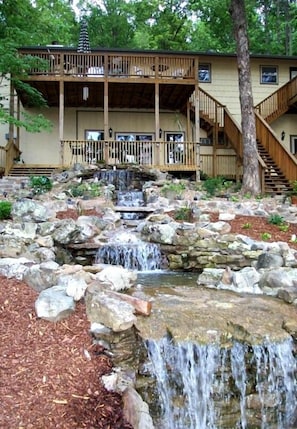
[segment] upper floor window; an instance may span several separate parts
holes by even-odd
[[[297,75],[297,67],[290,67],[290,79],[292,79],[296,77]]]
[[[211,82],[211,65],[209,64],[199,64],[198,74],[198,78],[199,82]]]
[[[265,84],[277,84],[278,82],[278,70],[277,66],[261,66],[260,77],[260,83]]]
[[[297,153],[297,136],[295,135],[291,135],[290,138],[290,150],[292,154],[296,155]]]

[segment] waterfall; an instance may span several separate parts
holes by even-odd
[[[130,171],[126,169],[118,169],[114,170],[106,169],[102,169],[100,170],[94,174],[94,177],[98,178],[101,182],[108,185],[108,184],[112,184],[114,185],[116,189],[121,191],[126,190],[131,186],[134,179],[134,172]]]
[[[134,234],[130,232],[123,232],[117,234],[113,239],[99,248],[96,257],[96,263],[101,263],[113,265],[120,265],[128,269],[140,271],[150,271],[159,269],[161,264],[161,254],[159,246],[153,243],[146,243],[141,240]]]
[[[243,429],[252,428],[271,429],[289,429],[296,412],[296,377],[297,367],[293,352],[293,343],[289,340],[279,344],[270,344],[250,346],[235,342],[230,349],[222,348],[217,344],[201,345],[189,343],[176,345],[167,337],[159,341],[151,340],[147,341],[148,356],[156,382],[158,405],[158,416],[156,416],[156,429]]]

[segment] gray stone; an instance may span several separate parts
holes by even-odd
[[[126,290],[130,288],[134,284],[137,279],[137,273],[133,271],[124,268],[120,266],[108,266],[96,274],[95,278],[107,285],[108,285],[111,290],[118,291]]]
[[[38,292],[40,292],[57,284],[57,270],[59,266],[56,262],[52,261],[48,261],[40,264],[35,264],[30,267],[26,272],[23,279],[31,287]]]
[[[123,412],[126,419],[130,423],[134,429],[154,429],[153,422],[149,412],[149,408],[147,404],[142,400],[141,396],[137,393],[135,389],[129,386],[124,392],[123,397]]]
[[[54,286],[50,288],[42,291],[37,299],[35,303],[35,309],[37,317],[53,322],[57,322],[69,316],[75,309],[75,304],[73,298],[68,296],[64,287],[60,286]]]
[[[43,222],[48,220],[54,216],[53,211],[48,208],[45,204],[42,204],[30,199],[26,199],[15,202],[12,207],[11,214],[14,220],[20,220],[24,222],[28,222],[32,221],[39,222]]]
[[[99,287],[92,287],[87,288],[85,300],[86,304],[86,312],[88,319],[91,323],[99,323],[111,329],[115,332],[125,331],[133,326],[137,319],[134,313],[134,307],[127,303],[113,297],[106,295]]]
[[[259,255],[259,257],[257,263],[257,267],[256,267],[258,270],[262,268],[275,268],[280,267],[284,265],[284,261],[281,255],[273,253],[266,252]]]

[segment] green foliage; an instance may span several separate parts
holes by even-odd
[[[81,184],[76,184],[72,185],[68,191],[69,193],[72,197],[89,197],[93,198],[97,197],[101,195],[102,187],[103,186],[99,183],[79,183]]]
[[[271,214],[268,219],[268,223],[270,224],[277,225],[282,225],[284,222],[284,220],[282,216],[278,214],[274,213],[275,214]]]
[[[295,181],[293,181],[289,184],[291,184],[291,191],[289,191],[289,196],[293,195],[297,195],[297,180]]]
[[[221,177],[215,177],[213,178],[209,178],[205,180],[202,184],[202,187],[206,192],[208,196],[215,196],[218,192],[222,190],[224,181],[225,180]]]
[[[175,220],[190,221],[192,212],[190,207],[181,207],[176,210],[175,210],[174,214],[174,218]]]
[[[265,241],[268,241],[272,237],[270,233],[266,232],[263,232],[261,235],[261,239]]]
[[[168,198],[169,197],[181,197],[186,188],[186,187],[185,183],[181,182],[175,183],[171,182],[167,182],[169,183],[164,184],[160,191],[162,195]]]
[[[31,187],[34,191],[34,193],[39,194],[45,193],[51,190],[53,185],[52,186],[52,182],[48,177],[44,176],[31,176],[30,178],[30,182],[29,182]]]
[[[279,225],[279,230],[283,232],[287,232],[289,229],[289,224],[284,223],[284,224]]]
[[[0,201],[0,220],[7,219],[9,219],[11,216],[12,203],[8,201]]]
[[[252,224],[247,222],[248,223],[243,224],[242,228],[245,229],[250,229],[252,226]]]

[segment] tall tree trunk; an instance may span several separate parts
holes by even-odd
[[[234,31],[237,48],[237,56],[239,83],[239,89],[242,121],[241,119],[243,142],[243,175],[242,192],[257,196],[261,191],[259,171],[258,156],[256,138],[256,131],[254,107],[252,90],[250,66],[250,60],[247,31],[247,27],[244,0],[231,0],[230,13],[233,20]]]

